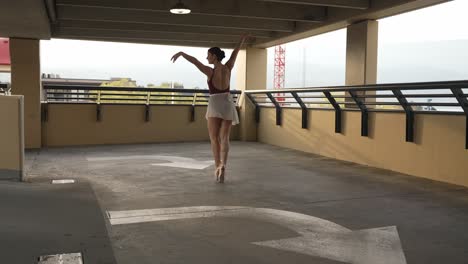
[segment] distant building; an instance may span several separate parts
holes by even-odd
[[[138,87],[136,81],[129,78],[114,77],[102,83],[101,86],[120,87]]]
[[[89,87],[99,86],[110,81],[105,79],[88,79],[66,78],[62,78],[57,74],[49,74],[43,73],[41,76],[42,82],[42,86],[53,85],[79,86],[91,86]],[[49,101],[47,100],[74,101],[81,101],[85,98],[89,98],[88,91],[82,90],[71,90],[57,89],[49,90],[48,88],[47,93],[43,93],[43,99]],[[78,93],[78,95],[74,95],[73,93]]]
[[[43,73],[42,76],[42,84],[45,85],[52,85],[50,84],[59,85],[73,85],[94,86],[99,86],[104,83],[111,81],[112,80],[106,79],[88,79],[66,78],[61,78],[60,75],[56,74],[49,74]]]
[[[89,79],[67,78],[62,78],[57,74],[48,74],[44,73],[41,75],[42,79],[42,86],[53,85],[75,86],[100,87],[137,87],[136,81],[130,78],[126,78],[114,77],[110,79]],[[43,93],[43,99],[49,101],[82,101],[87,98],[90,98],[89,91],[76,89],[77,90],[63,89],[47,89],[47,93]]]

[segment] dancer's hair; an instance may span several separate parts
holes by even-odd
[[[209,52],[217,57],[218,61],[222,62],[221,61],[225,58],[225,52],[223,51],[218,47],[213,47],[208,50],[208,52]]]

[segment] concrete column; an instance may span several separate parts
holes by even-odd
[[[376,84],[377,80],[377,64],[378,42],[378,22],[373,20],[367,20],[348,26],[347,31],[346,65],[346,85],[353,85]],[[375,101],[373,98],[366,101]]]
[[[11,88],[12,94],[20,95],[24,95],[24,119],[25,141],[25,147],[30,149],[41,148],[41,104],[40,106],[41,90],[40,61],[40,44],[38,39],[28,39],[10,38],[10,45],[11,67]]]
[[[23,113],[23,96],[0,96],[0,180],[10,180],[21,181],[23,177],[24,149]]]
[[[261,90],[266,89],[267,77],[267,49],[248,48],[245,50],[240,51],[236,62],[237,72],[237,82],[241,90]],[[241,98],[240,125],[240,139],[243,141],[257,141],[257,125],[254,118],[255,110],[254,106],[247,97]]]

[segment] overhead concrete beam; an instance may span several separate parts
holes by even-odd
[[[105,38],[98,36],[81,36],[65,35],[60,37],[62,39],[81,40],[94,41],[117,42],[125,43],[142,44],[164,45],[173,46],[196,47],[208,48],[216,46],[221,48],[234,49],[238,42],[231,42],[227,41],[219,42],[199,40],[180,40],[180,41],[168,39],[152,39],[130,38]]]
[[[305,7],[294,5],[278,5],[260,1],[242,0],[232,1],[234,0],[227,0],[221,1],[218,0],[214,1],[184,1],[191,10],[191,14],[196,15],[207,15],[216,19],[216,17],[226,17],[249,18],[275,20],[297,21],[308,22],[318,22],[323,21],[326,17],[326,10],[324,7],[310,6]],[[97,1],[89,0],[60,0],[57,4],[58,7],[75,7],[98,8],[103,12],[114,9],[128,11],[143,11],[168,14],[170,9],[174,3],[170,1],[146,1],[108,0]]]
[[[0,1],[0,36],[5,37],[30,38],[31,39],[49,39],[51,35],[50,24],[44,1],[33,0],[11,1],[2,0],[4,1]]]
[[[258,0],[256,1],[271,2],[289,4],[307,5],[316,6],[322,6],[335,7],[353,9],[365,9],[369,8],[370,0]]]
[[[63,19],[57,26],[52,28],[52,34],[58,37],[58,29],[64,29],[75,28],[79,29],[113,30],[139,32],[159,32],[182,33],[180,34],[189,33],[197,33],[206,35],[229,36],[240,36],[246,31],[237,29],[227,29],[195,27],[187,27],[175,25],[166,25],[144,24],[132,23],[110,22],[104,22],[96,23],[92,21],[85,21],[67,20]],[[274,33],[270,31],[262,31],[256,30],[251,32],[252,37],[259,39],[268,39],[274,37]]]
[[[107,9],[80,7],[72,7],[58,6],[57,10],[59,20],[62,19],[83,21],[106,22],[117,22],[162,25],[175,25],[189,27],[221,28],[230,29],[241,29],[247,31],[253,31],[257,30],[266,31],[293,32],[295,27],[295,23],[288,21],[280,21],[261,19],[240,18],[234,17],[228,19],[216,20],[211,17],[202,15],[194,15],[176,16],[172,14],[160,13],[156,14],[150,11],[129,11],[118,9]]]
[[[149,32],[121,30],[97,29],[64,28],[59,28],[56,32],[58,35],[63,36],[81,38],[79,37],[124,40],[143,40],[141,41],[150,40],[184,42],[190,42],[213,43],[213,44],[220,43],[229,43],[236,44],[239,40],[239,36],[228,36],[194,33],[161,32]]]

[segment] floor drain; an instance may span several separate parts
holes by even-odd
[[[39,257],[39,261],[38,264],[83,264],[82,257],[81,253],[67,253],[69,254],[64,254],[48,255]]]
[[[60,180],[52,180],[52,184],[66,184],[75,183],[75,180],[71,179],[62,179]]]

